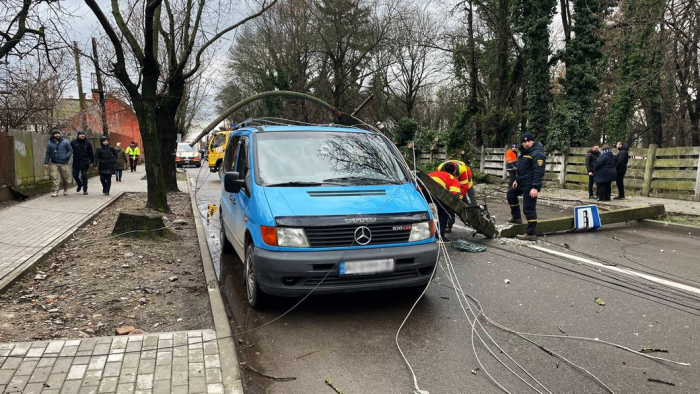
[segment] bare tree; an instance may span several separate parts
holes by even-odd
[[[0,0],[0,61],[9,57],[25,58],[27,56],[34,56],[37,49],[45,53],[50,62],[51,60],[50,52],[59,51],[68,47],[61,37],[67,37],[70,26],[64,22],[75,15],[73,10],[60,4],[58,0]]]
[[[398,104],[399,112],[393,115],[395,120],[405,117],[414,118],[414,109],[420,103],[422,90],[429,85],[431,76],[438,72],[439,57],[436,50],[430,46],[430,43],[435,42],[439,33],[439,28],[435,20],[427,12],[414,8],[405,11],[396,21],[397,27],[389,41],[390,53],[394,60],[388,68],[386,87],[389,93]]]
[[[233,24],[223,23],[231,17],[220,9],[222,4],[214,1],[200,0],[195,3],[191,0],[151,0],[143,4],[139,3],[129,4],[122,10],[118,1],[111,1],[111,19],[106,16],[96,0],[84,0],[96,17],[114,49],[111,72],[119,81],[127,92],[138,118],[147,159],[146,166],[148,185],[148,206],[161,211],[168,211],[166,189],[177,189],[175,174],[175,164],[171,157],[176,145],[177,125],[177,113],[185,94],[187,80],[197,76],[207,50],[226,34],[266,11],[276,0],[262,4],[257,12]],[[160,47],[165,48],[166,55],[161,59]],[[133,19],[139,19],[139,23],[129,24]],[[131,60],[138,67],[129,67]]]
[[[42,57],[27,57],[21,62],[15,62],[0,68],[0,90],[5,94],[0,94],[0,126],[4,132],[13,129],[23,129],[41,132],[48,132],[64,120],[61,105],[61,98],[73,78],[71,71],[66,65],[70,62],[60,62],[60,66],[57,70],[48,65],[46,59]]]

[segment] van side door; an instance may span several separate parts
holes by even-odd
[[[220,207],[222,220],[220,224],[226,233],[228,239],[232,240],[232,244],[238,253],[234,236],[233,227],[233,221],[234,207],[236,203],[234,194],[228,193],[222,187],[221,191],[222,195],[220,199]],[[236,136],[231,138],[230,143],[225,146],[226,148],[221,170],[223,173],[227,172],[234,171],[236,161],[238,153],[240,137]]]
[[[234,170],[239,173],[239,179],[245,180],[245,187],[241,189],[239,193],[233,194],[234,202],[232,209],[232,213],[233,221],[232,225],[234,244],[234,248],[238,251],[240,256],[244,256],[245,248],[245,234],[247,226],[247,209],[251,195],[250,146],[250,142],[248,136],[241,136],[238,145],[239,149],[236,158]]]

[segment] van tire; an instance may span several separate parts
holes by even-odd
[[[261,290],[257,282],[257,274],[255,260],[255,247],[252,242],[247,245],[246,249],[244,267],[244,277],[247,301],[251,307],[258,310],[262,309],[266,306],[269,296]]]
[[[223,219],[223,215],[220,208],[219,223],[220,228],[219,235],[221,247],[221,254],[228,254],[233,253],[234,249],[232,245],[228,240],[225,232]]]

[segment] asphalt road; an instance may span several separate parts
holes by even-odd
[[[700,392],[700,278],[698,237],[623,224],[613,225],[593,233],[550,235],[537,243],[538,250],[514,240],[487,240],[458,229],[452,237],[472,240],[487,246],[487,252],[472,254],[447,248],[454,274],[464,293],[478,300],[484,312],[472,329],[474,305],[459,297],[447,273],[450,266],[444,257],[432,283],[409,317],[397,340],[415,373],[419,388],[430,393],[503,393],[499,386],[512,393],[691,393]],[[280,299],[277,305],[261,313],[247,307],[244,294],[241,263],[234,255],[223,255],[219,260],[218,221],[215,214],[208,227],[210,245],[235,332],[246,332],[238,336],[240,361],[244,364],[245,387],[249,393],[334,393],[324,380],[328,379],[344,393],[410,393],[415,390],[412,376],[397,347],[395,334],[419,295],[408,291],[378,292],[308,298],[293,309],[298,299]],[[204,216],[208,203],[218,204],[220,182],[217,175],[204,170],[188,169],[188,176],[197,180],[197,199]],[[688,367],[645,358],[601,342],[608,341],[637,350],[647,347],[666,351],[650,355],[691,363]],[[487,322],[484,315],[516,332],[554,335],[559,337],[528,337],[545,350]],[[509,217],[505,202],[491,201],[489,207],[501,224]],[[539,207],[540,219],[565,215],[563,210]],[[604,307],[595,303],[596,297],[605,302]],[[572,337],[594,338],[590,342]],[[502,360],[512,372],[498,362]]]

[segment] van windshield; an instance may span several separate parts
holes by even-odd
[[[396,184],[407,183],[406,177],[397,159],[381,136],[363,133],[335,132],[300,132],[270,132],[256,134],[256,155],[258,184],[270,186],[319,186],[327,184],[355,185]]]
[[[188,143],[178,143],[177,147],[177,151],[180,152],[192,152],[197,151],[196,145],[195,147],[190,146]]]

